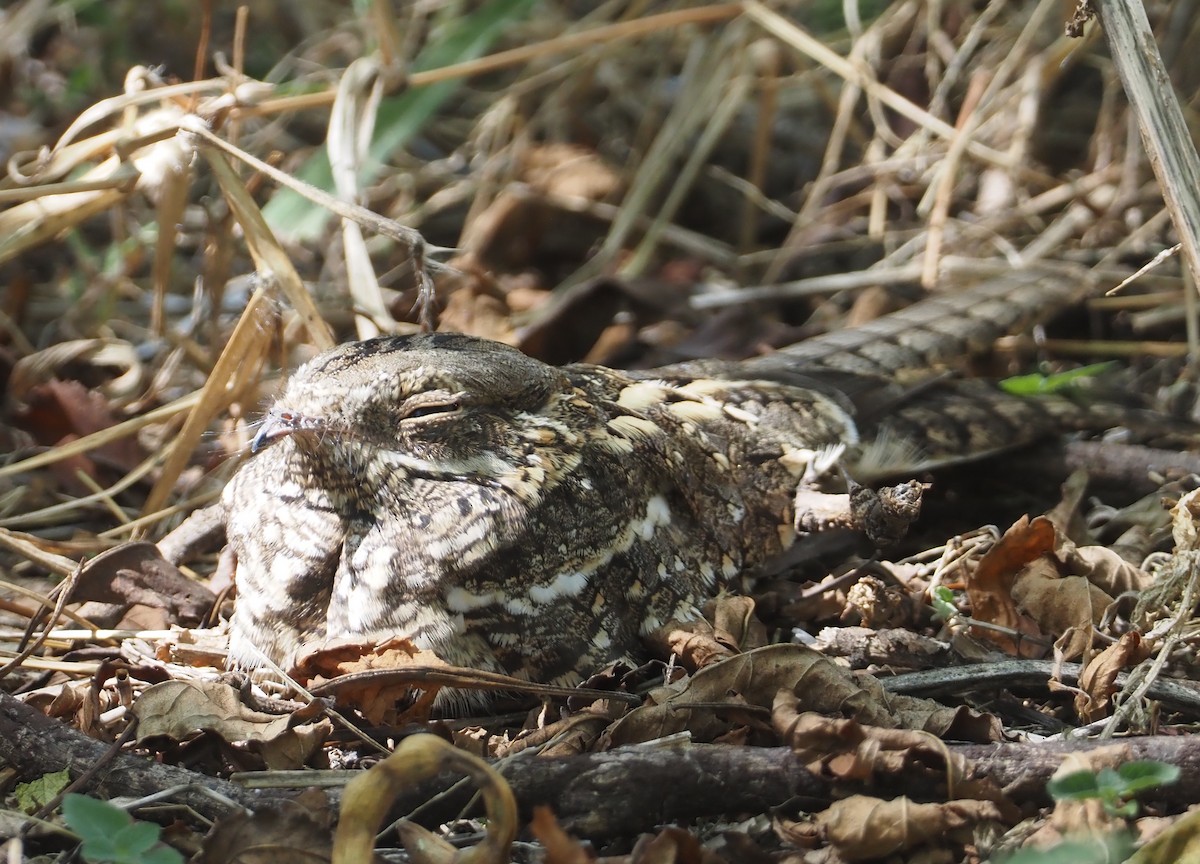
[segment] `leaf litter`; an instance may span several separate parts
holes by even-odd
[[[931,288],[955,287],[992,268],[1037,267],[1089,285],[1116,286],[1149,260],[1103,339],[1077,324],[1032,344],[1018,336],[994,348],[983,372],[1002,378],[1040,358],[1048,380],[1078,384],[1064,360],[1139,354],[1112,377],[1128,392],[1159,391],[1187,411],[1188,382],[1178,365],[1189,298],[1163,202],[1128,134],[1132,122],[1094,28],[1080,42],[1054,37],[1053,3],[923,12],[915,2],[868,9],[719,4],[623,11],[613,3],[576,18],[568,4],[495,1],[454,16],[434,4],[416,4],[397,21],[315,11],[302,38],[264,60],[244,40],[271,27],[270,19],[206,20],[191,35],[214,39],[200,69],[129,65],[124,87],[102,83],[65,110],[27,102],[29,82],[69,82],[69,54],[39,55],[46,41],[109,37],[91,20],[72,30],[50,5],[24,1],[5,11],[7,79],[0,79],[0,142],[12,158],[0,191],[4,407],[0,474],[7,692],[89,735],[116,742],[136,723],[128,748],[223,777],[287,769],[364,768],[393,745],[422,772],[452,764],[502,800],[511,760],[592,758],[654,746],[706,757],[712,747],[790,755],[837,789],[823,801],[776,800],[746,829],[744,804],[704,802],[693,819],[637,837],[609,831],[600,853],[626,861],[986,859],[997,849],[1122,828],[1124,823],[1009,794],[959,744],[1054,738],[1071,730],[1144,735],[1184,730],[1200,709],[1151,690],[1165,669],[1188,681],[1197,530],[1194,480],[1160,475],[1115,505],[1085,499],[1078,480],[1022,515],[995,498],[1040,487],[1040,465],[1003,456],[1004,484],[971,474],[942,504],[975,503],[878,557],[834,538],[783,574],[764,574],[752,597],[720,597],[701,626],[670,626],[651,640],[657,661],[641,669],[602,669],[573,697],[449,669],[407,644],[334,646],[308,655],[290,678],[239,683],[221,675],[221,623],[231,602],[215,545],[179,569],[148,544],[212,498],[246,450],[254,419],[283,372],[334,340],[434,325],[509,342],[542,359],[650,366],[695,357],[743,358],[882,313]],[[256,842],[332,861],[330,799],[310,793],[225,816],[201,842],[200,860],[232,860]],[[570,833],[570,797],[477,822],[444,820],[482,861],[530,854],[512,839],[525,828],[549,861],[596,860],[597,851]],[[1053,662],[1037,687],[1017,676],[927,699],[888,690],[891,673],[968,662]],[[507,715],[430,717],[431,694],[454,683],[513,693]],[[454,848],[409,822],[398,833],[433,860],[458,860]],[[327,186],[314,148],[332,109],[329,149],[338,159]],[[340,820],[363,841],[377,826],[352,802]],[[1181,807],[1151,796],[1145,822]],[[949,617],[934,619],[930,600],[945,588]],[[716,776],[686,791],[698,801],[721,784]],[[858,627],[850,650],[828,633]],[[71,576],[56,595],[44,575]]]

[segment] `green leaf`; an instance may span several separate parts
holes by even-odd
[[[35,812],[55,798],[70,782],[69,772],[65,769],[50,773],[27,783],[18,784],[14,790],[14,795],[18,808],[28,814]]]
[[[68,825],[82,840],[81,854],[84,859],[92,864],[183,864],[183,855],[160,842],[161,828],[151,823],[134,820],[128,813],[112,804],[80,795],[70,794],[65,797],[62,807],[64,818]]]
[[[414,61],[413,70],[420,71],[439,68],[481,57],[507,26],[525,17],[537,0],[493,0],[481,8],[447,24],[436,40],[425,47]],[[364,186],[378,177],[391,154],[419,131],[433,114],[463,83],[456,79],[409,90],[380,104],[368,160],[360,176]],[[278,190],[263,208],[263,214],[272,230],[282,240],[299,243],[318,241],[332,215],[294,191],[286,188]],[[296,174],[300,179],[325,191],[333,193],[332,175],[327,152],[323,149],[305,163]]]
[[[179,852],[172,848],[160,844],[159,846],[142,856],[140,860],[140,864],[182,864],[183,858]]]
[[[1084,770],[1053,778],[1047,785],[1047,791],[1056,800],[1080,800],[1090,798],[1100,797],[1101,793],[1096,772]]]
[[[1027,396],[1058,393],[1069,388],[1082,379],[1095,376],[1116,365],[1113,361],[1085,366],[1074,370],[1048,375],[1036,373],[1008,378],[999,382],[999,386],[1005,391],[1014,395]]]
[[[1116,770],[1124,785],[1124,795],[1130,797],[1134,796],[1143,791],[1177,782],[1180,776],[1180,770],[1178,766],[1151,760],[1140,760],[1123,764]]]
[[[122,809],[109,803],[78,794],[70,794],[65,797],[62,807],[64,817],[69,827],[86,840],[93,837],[111,838],[132,823],[132,817]]]
[[[959,611],[955,605],[953,592],[944,586],[938,586],[933,593],[931,601],[935,616],[941,620],[948,621],[959,615]]]
[[[119,832],[112,841],[123,857],[131,861],[140,861],[145,853],[154,847],[158,843],[161,832],[160,826],[147,822],[136,822]]]

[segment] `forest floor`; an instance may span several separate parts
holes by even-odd
[[[573,697],[517,694],[485,716],[431,716],[429,696],[446,683],[405,641],[340,649],[277,681],[249,681],[224,667],[235,590],[213,547],[181,562],[154,544],[214,500],[246,457],[262,414],[291,371],[328,345],[380,335],[453,330],[506,343],[552,365],[581,362],[642,369],[693,359],[741,360],[876,319],[913,302],[1019,272],[1079,288],[1079,302],[936,371],[1001,380],[1020,393],[1077,391],[1159,413],[1166,427],[1195,425],[1196,289],[1175,248],[1180,239],[1101,28],[1093,20],[1068,37],[1061,3],[574,3],[556,0],[352,4],[260,2],[248,5],[15,2],[0,11],[0,383],[0,830],[10,860],[47,860],[80,844],[87,861],[363,860],[361,842],[413,861],[502,860],[667,862],[1040,861],[1186,860],[1200,794],[1196,647],[1197,460],[1127,428],[923,473],[924,512],[905,540],[884,550],[840,537],[740,596],[714,603],[710,631],[649,650],[643,669],[602,669]],[[1149,2],[1146,9],[1176,93],[1200,93],[1194,16],[1185,2]]]

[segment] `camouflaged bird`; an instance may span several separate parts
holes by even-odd
[[[255,437],[256,454],[236,473],[223,494],[226,533],[236,560],[237,602],[230,654],[235,663],[292,662],[300,645],[335,637],[409,637],[451,664],[506,673],[542,683],[572,684],[609,661],[639,657],[642,637],[672,619],[695,619],[699,604],[775,559],[796,541],[794,496],[811,481],[822,455],[844,449],[850,473],[895,473],[1020,444],[1059,425],[1057,402],[1011,398],[983,383],[913,385],[949,359],[987,347],[997,335],[1071,299],[1074,289],[1045,278],[1014,275],[964,294],[931,299],[861,328],[811,341],[768,357],[735,363],[700,362],[634,373],[583,364],[553,368],[496,342],[449,334],[384,337],[339,346],[314,358],[294,374]]]

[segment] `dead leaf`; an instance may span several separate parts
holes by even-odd
[[[1079,690],[1075,698],[1076,711],[1083,723],[1090,723],[1108,716],[1112,696],[1117,690],[1115,683],[1117,676],[1123,671],[1132,667],[1146,659],[1150,653],[1137,631],[1131,631],[1122,635],[1118,641],[1106,648],[1086,665],[1079,677]]]
[[[26,403],[12,413],[12,425],[30,433],[38,443],[51,446],[74,440],[111,427],[117,423],[111,404],[100,392],[90,389],[78,381],[54,379],[34,386],[25,395]],[[144,456],[135,438],[126,436],[94,448],[85,455],[77,455],[55,462],[51,469],[66,489],[79,496],[93,491],[77,479],[76,472],[83,472],[97,481],[101,480],[99,465],[110,465],[122,474],[130,472],[140,463]]]
[[[817,817],[817,824],[823,828],[826,839],[847,862],[886,857],[915,847],[931,845],[942,848],[951,843],[965,843],[971,839],[971,828],[983,821],[1002,821],[998,806],[989,801],[957,800],[940,803],[921,804],[904,797],[886,800],[862,796],[853,796],[834,803]],[[956,840],[951,832],[963,832],[962,839]]]
[[[468,278],[459,288],[449,295],[438,319],[438,330],[449,332],[458,332],[511,344],[517,340],[511,318],[511,311],[490,279]]]
[[[302,655],[291,673],[296,680],[310,688],[348,675],[374,671],[387,671],[411,667],[437,667],[447,665],[433,653],[417,648],[409,639],[395,638],[377,643],[368,643],[349,641],[332,644]],[[361,683],[336,687],[337,705],[355,707],[373,724],[397,721],[397,703],[407,703],[418,683],[407,679],[401,681],[381,675],[373,678],[367,675]],[[432,698],[442,685],[422,687],[423,695],[421,704],[430,707]]]
[[[1161,864],[1161,862],[1192,862],[1200,860],[1200,809],[1193,809],[1177,819],[1168,827],[1144,845],[1128,859],[1127,864]]]
[[[705,620],[695,620],[683,622],[674,621],[648,635],[645,640],[656,655],[671,654],[678,658],[684,668],[693,671],[703,668],[737,653],[735,648],[729,644],[731,640],[723,640],[710,622]]]
[[[316,790],[307,790],[291,800],[276,799],[265,802],[252,812],[237,808],[215,822],[203,841],[196,864],[226,864],[231,861],[240,864],[273,864],[280,861],[326,862],[331,859],[333,818],[326,795]]]
[[[1109,595],[1115,597],[1126,592],[1140,592],[1146,590],[1153,582],[1153,578],[1147,573],[1124,559],[1108,547],[1098,545],[1077,547],[1072,544],[1060,549],[1058,556],[1069,573],[1083,577]]]
[[[1064,659],[1071,660],[1079,657],[1092,646],[1093,629],[1101,623],[1105,609],[1113,602],[1110,596],[1081,576],[1062,576],[1052,557],[1045,557],[1025,565],[1012,587],[1011,595],[1022,611],[1045,633],[1057,636],[1073,631],[1072,635],[1062,647]]]
[[[754,600],[747,596],[722,594],[703,605],[703,619],[683,622],[673,621],[646,637],[646,642],[661,654],[675,654],[686,668],[694,671],[739,652],[763,646],[767,643],[765,627],[754,617]]]
[[[266,752],[283,760],[268,767],[276,768],[298,768],[304,766],[323,741],[330,725],[326,719],[313,724],[302,724],[293,729],[296,719],[293,715],[276,715],[254,710],[243,704],[237,690],[220,681],[183,681],[173,680],[154,685],[142,692],[131,709],[138,718],[138,742],[161,736],[179,742],[192,738],[202,731],[212,732],[227,742],[275,742],[284,737],[291,739],[287,744],[277,743]]]
[[[973,618],[1013,630],[1019,634],[1041,635],[1032,620],[1018,611],[1011,592],[1018,573],[1024,566],[1054,548],[1055,531],[1051,522],[1041,516],[1031,521],[1023,515],[983,557],[974,571],[965,580]],[[1044,651],[1034,643],[988,628],[974,628],[972,632],[975,637],[998,644],[1006,653],[1024,657],[1038,656]]]
[[[922,729],[935,735],[948,734],[953,728],[955,737],[981,741],[999,740],[1001,729],[997,719],[965,709],[951,709],[929,700],[889,693],[870,675],[849,672],[813,650],[800,645],[776,644],[733,656],[705,668],[686,679],[650,692],[646,703],[615,723],[601,739],[600,749],[646,741],[687,730],[697,741],[710,741],[727,733],[746,706],[774,712],[780,690],[790,694],[797,712],[804,710],[849,717],[868,725]]]
[[[1066,799],[1057,800],[1048,820],[1030,835],[1025,844],[1031,847],[1042,848],[1061,842],[1065,838],[1083,833],[1097,835],[1106,834],[1125,824],[1121,817],[1108,813],[1099,799]],[[1054,773],[1055,778],[1083,771],[1097,772],[1105,768],[1115,769],[1133,758],[1128,747],[1122,744],[1115,745],[1068,753]]]
[[[71,598],[72,602],[92,601],[127,606],[137,604],[165,610],[169,622],[186,627],[200,624],[214,604],[215,596],[208,588],[186,577],[177,567],[165,560],[154,544],[145,542],[129,542],[101,553],[85,563]]]
[[[706,854],[695,837],[683,829],[675,827],[666,827],[655,836],[644,836],[639,839],[629,857],[630,864],[708,864],[716,859],[712,854]]]
[[[464,226],[458,247],[476,254],[487,267],[500,271],[519,270],[550,257],[562,256],[566,247],[584,254],[594,238],[601,237],[601,222],[583,212],[589,204],[613,197],[622,185],[621,176],[593,151],[575,144],[551,143],[528,147],[520,154],[511,182],[491,203]]]
[[[544,864],[588,864],[596,859],[596,855],[570,835],[560,826],[551,808],[544,805],[539,805],[534,807],[529,829],[532,834],[544,847]]]

